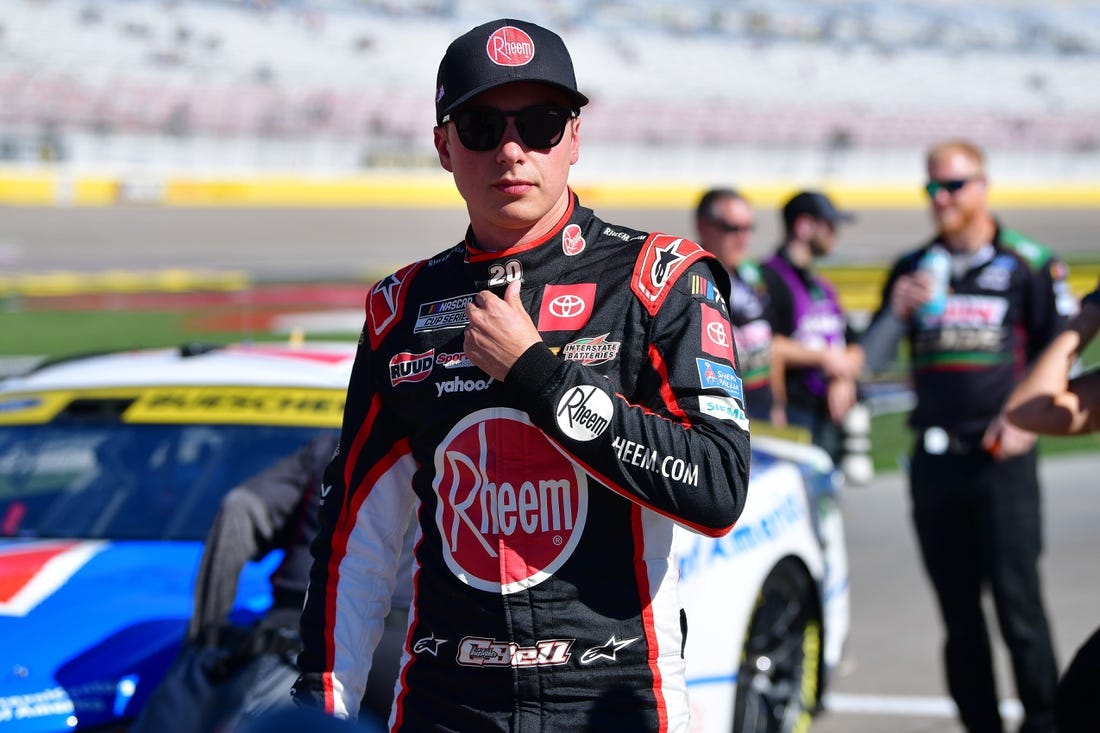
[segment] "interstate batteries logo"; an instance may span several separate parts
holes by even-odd
[[[491,408],[472,413],[455,425],[436,450],[434,489],[438,497],[436,518],[447,566],[459,580],[477,589],[495,593],[512,593],[537,585],[557,571],[570,558],[583,533],[588,507],[587,475],[531,423],[525,412],[506,408]],[[522,445],[523,461],[510,460],[502,454],[502,447],[511,448]]]
[[[578,339],[565,345],[561,351],[561,356],[566,359],[576,361],[586,365],[590,365],[607,362],[616,358],[620,352],[621,342],[608,341],[609,333],[598,336]]]

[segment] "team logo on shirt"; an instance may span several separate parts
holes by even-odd
[[[1016,269],[1017,261],[1009,255],[999,255],[987,265],[981,269],[975,281],[975,285],[983,290],[1004,291],[1010,287],[1012,272]]]
[[[734,363],[734,337],[731,325],[717,310],[701,302],[702,326],[701,346],[703,351],[712,356]]]
[[[555,573],[571,557],[583,533],[588,509],[587,474],[519,410],[493,406],[466,416],[453,427],[436,448],[434,490],[438,498],[435,520],[442,542],[445,563],[457,579],[472,587],[487,592],[509,594],[535,586]],[[523,447],[523,461],[509,457],[513,446]]]
[[[733,422],[745,430],[749,430],[749,420],[741,404],[735,399],[731,397],[720,397],[711,395],[699,396],[700,411],[709,416]]]
[[[561,349],[561,356],[568,360],[574,360],[586,365],[598,364],[613,360],[618,356],[621,348],[621,342],[613,341],[608,341],[609,332],[599,336],[581,338],[567,344]]]
[[[414,333],[424,332],[444,329],[465,327],[469,322],[466,312],[466,307],[475,297],[476,293],[469,293],[451,298],[420,304],[418,315],[413,328]]]
[[[596,283],[580,283],[569,285],[545,285],[537,325],[539,331],[574,331],[583,328],[588,322],[592,313],[596,289]]]
[[[556,414],[556,421],[563,434],[577,441],[587,442],[599,437],[609,426],[614,410],[611,398],[602,390],[592,385],[578,385],[567,391],[558,402]]]
[[[697,274],[692,274],[690,281],[691,291],[694,296],[700,296],[708,300],[721,305],[725,304],[725,300],[715,283],[708,279]]]
[[[419,639],[415,642],[412,650],[414,654],[427,653],[433,656],[438,656],[439,648],[449,640],[441,639],[435,637],[433,632],[430,636]]]
[[[470,368],[476,366],[466,356],[464,352],[456,352],[452,353],[444,352],[440,352],[436,357],[436,364],[447,369]]]
[[[562,233],[562,247],[563,251],[566,256],[574,256],[581,253],[584,249],[586,244],[581,232],[581,228],[575,224],[569,224],[564,229]]]
[[[618,662],[617,653],[623,649],[637,641],[641,637],[635,637],[619,640],[613,635],[602,645],[590,648],[582,654],[580,660],[581,664],[588,664],[600,660],[606,660],[612,662]]]
[[[431,374],[435,363],[434,348],[425,352],[417,354],[402,352],[395,355],[390,359],[389,366],[391,385],[395,386],[404,382],[421,382]]]
[[[566,664],[571,656],[570,651],[575,639],[560,639],[537,641],[534,646],[524,647],[509,641],[501,641],[491,638],[470,636],[462,639],[459,645],[456,661],[463,666],[532,667]]]
[[[732,366],[715,362],[701,358],[696,358],[701,386],[705,388],[716,388],[721,390],[731,397],[742,402],[744,398],[741,380]]]
[[[680,273],[696,260],[706,255],[705,251],[692,241],[661,234],[653,234],[645,244],[633,270],[631,285],[633,291],[641,300],[651,315],[656,314],[667,295],[670,285],[679,277]]]

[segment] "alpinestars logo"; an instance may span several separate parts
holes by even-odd
[[[706,255],[705,251],[691,241],[662,234],[654,234],[644,246],[634,268],[631,284],[632,291],[638,296],[650,314],[656,314],[671,289],[671,285],[679,276],[681,272],[697,260]]]
[[[676,240],[663,247],[656,248],[656,257],[650,268],[650,280],[657,289],[661,289],[668,281],[677,264],[685,259],[684,255],[679,252],[677,248],[682,240]]]
[[[621,650],[637,641],[641,637],[636,637],[622,640],[618,640],[613,634],[606,643],[600,646],[594,647],[587,650],[583,653],[580,659],[581,664],[589,664],[598,660],[605,660],[613,662],[617,662],[617,653]]]
[[[439,648],[449,640],[441,639],[435,637],[433,632],[431,636],[419,639],[415,643],[412,650],[414,654],[427,653],[433,656],[438,656]]]

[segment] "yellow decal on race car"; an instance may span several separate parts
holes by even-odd
[[[95,403],[114,403],[113,409],[119,420],[130,423],[191,423],[252,424],[315,427],[340,427],[346,393],[341,389],[261,387],[204,386],[200,387],[139,387],[31,392],[0,395],[0,425],[48,423],[81,402],[80,410],[86,414]],[[96,410],[102,415],[113,408]]]
[[[143,390],[124,415],[125,422],[159,422],[236,423],[330,427],[340,427],[346,394],[341,390],[296,388],[189,387],[185,388],[152,388]]]

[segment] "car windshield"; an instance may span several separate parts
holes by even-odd
[[[94,421],[77,424],[39,424],[0,427],[0,536],[15,537],[138,540],[202,540],[225,492],[317,436],[318,428],[226,425],[130,424]]]

